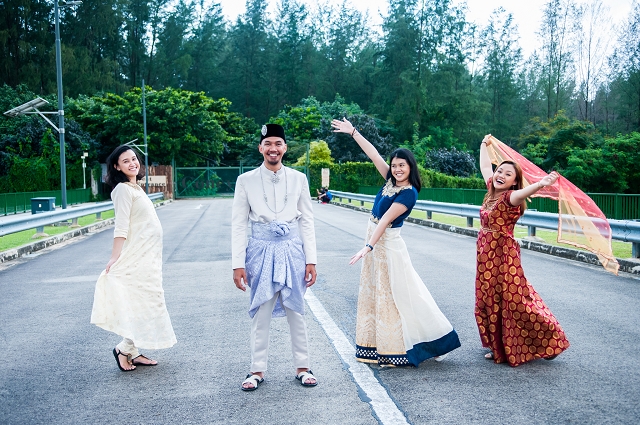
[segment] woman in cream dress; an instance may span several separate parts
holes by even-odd
[[[115,225],[112,255],[96,284],[91,323],[122,336],[123,340],[112,350],[117,364],[122,371],[132,371],[138,366],[154,366],[158,363],[140,354],[137,348],[154,349],[169,348],[177,342],[166,307],[162,285],[162,228],[151,201],[136,183],[141,168],[137,155],[127,146],[119,146],[107,159],[107,183],[115,186],[111,194],[115,211]]]

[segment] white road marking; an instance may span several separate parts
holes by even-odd
[[[203,205],[204,204],[200,204],[194,209],[200,209]]]
[[[374,412],[381,424],[386,425],[393,425],[408,424],[407,419],[390,397],[386,390],[380,384],[368,366],[356,360],[354,355],[355,349],[324,308],[320,301],[316,298],[309,287],[306,292],[305,298],[310,309],[320,324],[343,361],[348,367],[356,383],[366,395],[370,399],[369,403]]]

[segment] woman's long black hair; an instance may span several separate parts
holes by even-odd
[[[118,164],[119,157],[125,152],[130,150],[134,152],[140,164],[139,173],[136,180],[140,180],[145,174],[142,163],[140,163],[140,159],[135,151],[130,146],[122,145],[116,148],[108,157],[106,161],[107,167],[106,183],[115,188],[118,183],[127,182],[129,181],[128,177],[123,172],[116,169],[116,165]]]
[[[419,169],[415,158],[413,154],[410,150],[404,148],[400,148],[393,151],[390,156],[389,163],[389,170],[387,176],[387,181],[390,177],[393,184],[396,185],[396,180],[392,173],[391,168],[391,162],[394,158],[405,159],[410,168],[409,183],[419,192],[420,192],[422,185]]]

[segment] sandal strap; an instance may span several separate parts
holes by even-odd
[[[297,376],[300,381],[304,384],[306,384],[306,380],[309,378],[313,378],[314,380],[316,379],[311,370],[306,371],[300,372]]]
[[[142,354],[139,354],[139,355],[133,358],[133,360],[137,359],[141,357],[144,359],[151,361],[153,360],[149,358]]]
[[[245,383],[249,383],[254,385],[254,388],[257,388],[258,386],[263,380],[259,375],[255,374],[248,374],[246,378],[242,383],[244,385]]]
[[[117,355],[119,356],[123,356],[127,358],[127,362],[130,364],[132,364],[132,359],[133,361],[131,354],[124,353],[122,352],[118,349],[117,351]]]

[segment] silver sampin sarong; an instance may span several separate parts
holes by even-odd
[[[247,282],[251,289],[249,316],[253,317],[261,305],[272,298],[278,291],[280,293],[271,317],[281,317],[286,316],[285,307],[304,315],[304,295],[306,290],[305,273],[306,264],[302,241],[299,236],[297,221],[289,222],[275,222],[267,223],[252,222],[252,234],[249,239],[246,254],[246,264]]]

